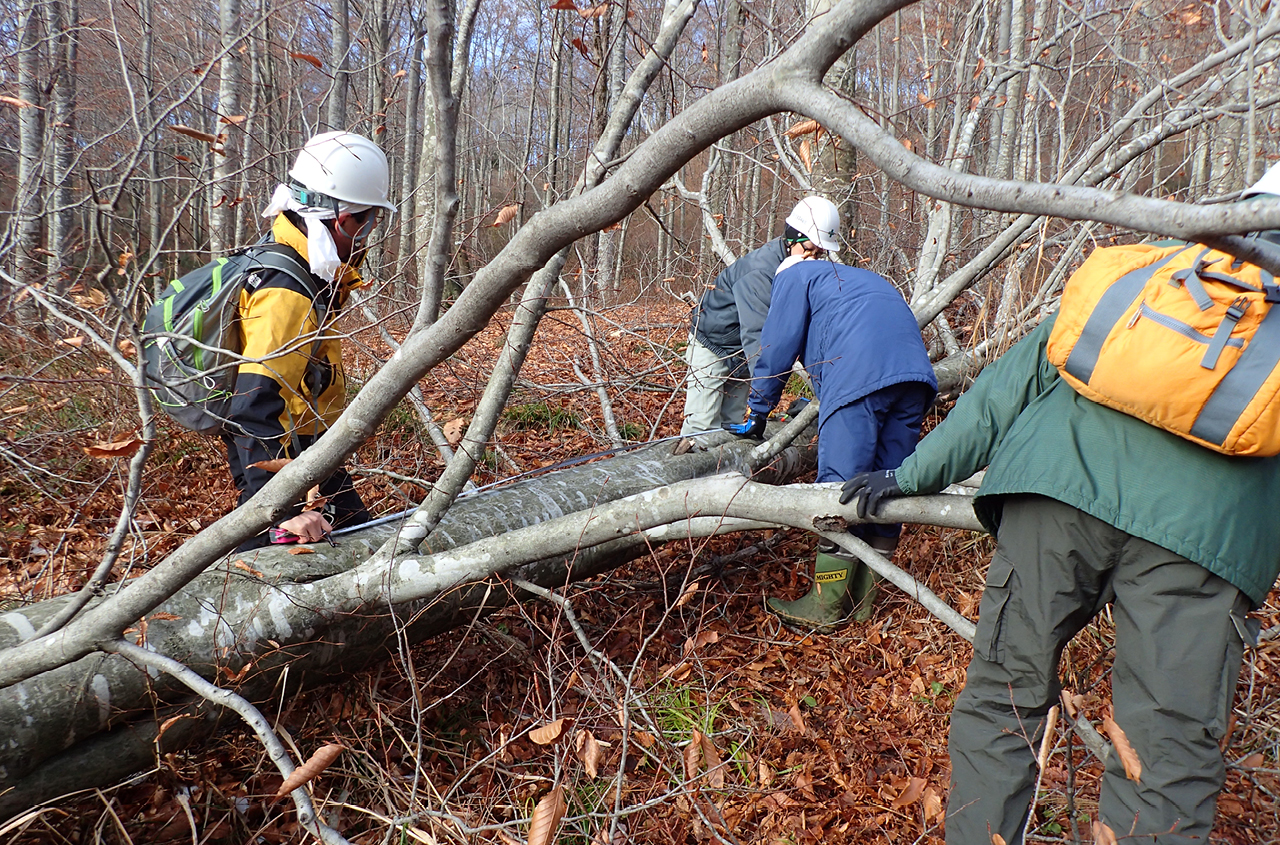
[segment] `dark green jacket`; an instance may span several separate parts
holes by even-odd
[[[1072,505],[1124,531],[1169,549],[1229,581],[1260,605],[1280,572],[1280,458],[1238,458],[1224,456],[1082,397],[1063,381],[1044,355],[1054,317],[1050,318],[985,370],[939,426],[927,436],[897,472],[898,484],[909,494],[933,493],[985,467],[989,468],[975,500],[976,516],[994,533],[999,525],[1001,497],[1010,494],[1037,493]]]

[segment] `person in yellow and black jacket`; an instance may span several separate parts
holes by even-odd
[[[289,183],[278,185],[263,216],[274,218],[270,240],[291,249],[310,271],[313,291],[284,271],[262,270],[249,278],[239,300],[244,362],[239,364],[230,413],[222,431],[232,478],[239,492],[238,504],[245,504],[273,475],[261,462],[294,457],[315,442],[341,414],[347,397],[341,345],[333,326],[351,291],[363,283],[359,269],[369,237],[381,209],[395,210],[387,199],[389,172],[385,154],[369,139],[347,132],[330,132],[315,136],[303,147],[289,172]],[[258,548],[274,541],[318,542],[338,526],[368,521],[369,515],[347,472],[341,468],[318,487],[326,502],[322,509],[303,511],[302,501],[272,530],[245,541],[240,550]]]

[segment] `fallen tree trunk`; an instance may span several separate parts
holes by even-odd
[[[340,610],[324,599],[302,599],[290,591],[305,585],[318,596],[353,587],[329,583],[351,573],[397,529],[395,522],[343,535],[339,548],[317,545],[312,553],[299,555],[278,547],[229,557],[186,587],[140,624],[134,634],[147,648],[186,663],[202,675],[258,702],[279,695],[282,683],[292,687],[319,683],[358,669],[386,655],[400,642],[417,642],[504,606],[518,597],[506,586],[485,577],[510,566],[482,568],[473,575],[408,601],[348,600]],[[166,678],[147,674],[117,655],[95,654],[0,691],[0,722],[10,727],[0,753],[0,819],[75,789],[110,783],[153,765],[158,751],[179,750],[216,731],[220,710],[191,702],[187,691]],[[707,450],[672,456],[669,442],[460,499],[423,546],[424,554],[445,552],[688,479],[744,469],[754,444],[724,435],[710,435]],[[646,550],[646,537],[636,534],[574,548],[519,567],[519,578],[553,588],[615,567]],[[55,599],[0,615],[0,651],[30,637],[67,599]],[[783,483],[812,468],[817,452],[808,446],[784,450],[759,477]],[[416,556],[409,563],[426,570],[433,558]]]

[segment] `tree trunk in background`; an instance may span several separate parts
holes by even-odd
[[[424,38],[419,24],[414,20],[413,27],[414,46],[405,82],[405,105],[401,171],[399,237],[397,261],[398,275],[403,278],[407,274],[415,253],[415,214],[418,203],[417,168],[418,132],[422,79],[422,61]],[[408,289],[398,291],[399,296],[408,298]]]
[[[40,258],[43,185],[42,148],[41,45],[43,41],[36,0],[18,0],[17,21],[19,31],[18,76],[18,97],[27,104],[17,107],[19,143],[17,176],[15,274],[19,283],[34,284],[44,279],[44,263]]]
[[[158,147],[154,132],[150,137],[140,140],[146,147],[147,203],[146,216],[147,248],[152,259],[153,272],[160,272],[152,284],[153,294],[158,295],[166,285],[164,269],[156,264],[154,258],[163,248],[163,191]],[[142,93],[145,100],[145,114],[148,127],[153,126],[156,120],[154,44],[153,0],[140,0],[139,13],[141,20],[141,57]]]
[[[328,128],[334,130],[346,129],[347,123],[347,93],[349,82],[349,0],[333,0],[332,5],[331,49],[330,62],[333,74],[333,78],[327,104],[326,121]]]
[[[270,134],[268,116],[263,114],[263,99],[270,94],[264,72],[270,43],[270,32],[265,23],[269,0],[258,0],[253,16],[259,21],[251,37],[247,39],[249,62],[249,95],[245,111],[246,119],[241,125],[240,166],[237,195],[241,200],[235,208],[234,238],[236,243],[242,244],[254,241],[259,227],[258,206],[262,204],[253,195],[252,174],[265,164],[270,173],[269,162],[259,162],[255,160],[261,150],[274,144],[263,144],[260,139],[277,137]]]
[[[71,171],[75,148],[73,136],[76,89],[75,67],[76,63],[79,0],[49,0],[50,32],[54,54],[52,121],[49,134],[52,140],[53,207],[49,219],[49,275],[57,290],[62,291],[72,282],[67,272],[68,256],[71,251],[69,240],[75,217],[73,202]]]
[[[241,0],[219,0],[219,20],[220,46],[218,104],[212,120],[211,134],[220,136],[220,143],[211,147],[213,158],[212,181],[209,197],[209,225],[210,253],[220,255],[235,245],[232,223],[235,215],[233,202],[236,196],[236,181],[234,177],[241,137],[237,121],[243,117],[240,112],[240,88],[241,56],[239,52],[241,24]]]

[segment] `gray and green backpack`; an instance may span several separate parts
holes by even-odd
[[[241,334],[237,325],[240,291],[255,288],[262,282],[261,270],[276,270],[287,274],[301,285],[315,304],[318,325],[324,323],[313,278],[292,249],[278,244],[261,244],[216,260],[173,281],[150,308],[145,319],[143,353],[150,386],[161,408],[180,425],[201,433],[216,433],[222,426],[230,410],[241,349]]]

